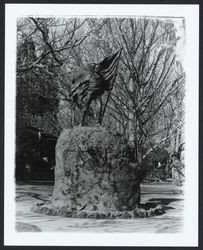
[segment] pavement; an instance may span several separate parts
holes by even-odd
[[[184,197],[183,188],[175,187],[170,183],[161,182],[153,183],[146,183],[141,185],[141,199],[143,203],[150,202],[158,202],[165,205],[169,205],[174,209],[167,210],[165,214],[148,218],[124,219],[89,219],[67,218],[59,216],[52,216],[35,213],[31,211],[31,206],[38,201],[47,201],[51,199],[53,189],[53,185],[50,183],[32,183],[26,184],[22,183],[16,185],[16,228],[17,232],[93,232],[133,232],[156,233],[173,233],[182,232],[184,220],[183,214],[184,210]]]

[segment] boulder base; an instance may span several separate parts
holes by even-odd
[[[70,217],[103,218],[112,218],[119,217],[123,218],[140,217],[144,217],[145,211],[141,212],[137,210],[137,206],[140,200],[140,183],[137,177],[137,170],[136,165],[128,160],[127,155],[127,148],[126,143],[121,136],[111,133],[101,126],[93,127],[82,127],[78,126],[71,129],[64,130],[59,137],[56,147],[55,185],[51,201],[48,203],[39,203],[33,206],[32,210],[39,213],[43,213],[53,215],[61,215]],[[162,213],[162,209],[158,208],[148,212],[147,215],[158,213]]]

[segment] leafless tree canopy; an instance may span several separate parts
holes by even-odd
[[[17,61],[17,124],[27,124],[37,126],[47,131],[51,131],[58,135],[63,128],[72,127],[78,124],[79,111],[70,104],[69,96],[71,81],[71,73],[79,67],[90,62],[97,62],[121,47],[123,48],[116,79],[105,114],[103,125],[124,135],[135,147],[137,161],[140,162],[149,150],[157,145],[167,143],[172,144],[172,139],[182,127],[184,122],[184,88],[185,74],[181,65],[176,56],[176,28],[173,19],[127,18],[42,18],[31,17],[29,18],[19,18],[17,25],[17,50],[18,54]],[[40,108],[29,103],[36,97],[38,105],[40,96],[43,105],[47,104],[47,112],[42,112]],[[96,100],[92,105],[92,109],[97,110],[99,105]],[[105,101],[105,94],[101,100]],[[30,106],[34,109],[31,113]],[[40,109],[41,113],[36,110]]]

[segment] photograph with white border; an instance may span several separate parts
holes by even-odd
[[[199,5],[135,4],[5,4],[5,102],[4,227],[4,245],[15,246],[109,246],[198,246],[198,171],[199,59]]]

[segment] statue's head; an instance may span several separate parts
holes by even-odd
[[[84,81],[89,81],[93,74],[94,74],[95,66],[97,64],[91,63],[93,64],[88,64],[81,67],[77,70],[73,72],[72,77],[72,83],[73,85],[77,85],[79,83],[86,82]]]

